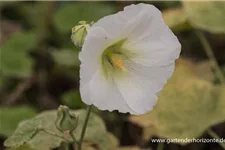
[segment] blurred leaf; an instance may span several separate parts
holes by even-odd
[[[79,66],[80,62],[78,58],[78,52],[74,50],[68,50],[64,49],[66,50],[62,50],[54,51],[52,52],[55,62],[60,65],[71,66]]]
[[[12,135],[16,128],[19,122],[25,119],[27,119],[33,117],[36,113],[36,111],[30,107],[26,106],[22,106],[20,107],[16,107],[4,108],[0,108],[0,123],[1,121],[0,130],[0,135],[7,136],[5,137]]]
[[[21,146],[16,148],[9,148],[5,150],[35,150],[31,148],[28,144],[25,144]]]
[[[169,80],[170,83],[173,84],[177,83],[177,82],[181,81],[181,82],[187,78],[194,77],[196,76],[195,69],[195,64],[192,62],[188,60],[181,57],[177,60],[176,61],[175,66],[175,70],[172,76]]]
[[[197,71],[195,71],[198,77],[205,80],[212,81],[215,79],[214,73],[213,72],[209,61],[204,61],[197,63],[195,69]]]
[[[0,3],[0,8],[5,5],[13,4],[14,3],[19,2],[16,0],[1,0]]]
[[[189,24],[188,23],[188,22],[186,14],[183,9],[170,9],[162,12],[163,16],[164,19],[166,24],[171,28],[176,31],[179,31],[184,30],[190,28],[191,28]]]
[[[92,146],[92,144],[85,142],[87,143],[83,142],[83,144],[82,149],[85,150],[99,150],[95,148]]]
[[[221,19],[224,18],[225,10],[225,3],[222,1],[203,1],[205,2],[199,1],[183,1],[184,8],[192,25],[197,28],[203,29],[210,32],[217,33],[225,33],[225,19]]]
[[[81,108],[85,107],[85,105],[82,101],[80,96],[80,92],[76,90],[73,90],[69,91],[63,94],[62,97],[62,103],[68,106],[70,107],[68,108],[74,108],[72,109],[77,108]]]
[[[35,117],[35,118],[27,120],[22,122],[19,127],[13,135],[13,136],[6,140],[5,145],[5,146],[12,147],[20,146],[20,145],[25,143],[29,144],[32,148],[38,150],[51,149],[59,147],[62,141],[63,140],[59,138],[46,133],[42,131],[37,132],[34,136],[31,131],[36,131],[36,128],[43,128],[49,131],[57,134],[62,136],[62,133],[56,129],[55,125],[56,115],[57,117],[56,111],[45,111]],[[106,128],[104,123],[102,119],[95,114],[91,113],[86,132],[84,139],[86,141],[96,144],[100,147],[100,150],[108,150],[112,149],[113,150],[117,145],[117,139],[111,134],[106,131]],[[79,118],[79,123],[77,129],[73,132],[76,137],[80,136],[82,126],[83,126],[84,121],[86,113],[86,111],[84,110],[78,110],[76,111],[71,111],[71,113],[75,113]],[[27,134],[25,136],[24,134],[26,130]],[[31,139],[31,136],[28,135],[33,135]]]
[[[34,136],[38,129],[38,126],[40,122],[37,120],[31,120],[24,122],[20,124],[12,136],[7,139],[4,143],[4,146],[9,147],[18,147],[26,143],[27,142]]]
[[[97,146],[99,147],[97,149],[96,146],[92,146],[95,145],[96,143],[89,142],[85,142],[84,140],[83,147],[82,149],[87,150],[116,150],[117,144],[118,146],[118,140],[110,133],[109,133],[105,136],[105,140],[101,141],[98,141],[103,143]],[[96,137],[98,137],[97,135]]]
[[[0,48],[1,50],[0,56],[1,58],[1,67],[3,75],[14,76],[12,75],[23,76],[27,76],[31,73],[32,61],[30,57],[28,55],[28,50],[33,49],[36,43],[36,37],[34,33],[24,32],[18,32],[14,34],[6,41],[6,42],[2,44]]]
[[[182,66],[183,65],[179,64],[174,73],[172,77],[168,82],[161,93],[159,95],[158,101],[154,109],[150,112],[144,115],[138,116],[132,116],[128,119],[132,122],[143,128],[143,139],[147,140],[154,135],[164,138],[196,138],[200,136],[205,130],[211,126],[221,122],[225,120],[225,93],[225,87],[218,87],[213,85],[209,82],[205,80],[201,80],[193,75],[189,76],[184,73],[189,71],[188,69],[184,72],[181,71]],[[184,63],[183,68],[187,67]],[[186,144],[185,142],[180,144]]]
[[[102,17],[110,14],[115,12],[116,11],[113,5],[103,4],[102,4],[99,2],[77,2],[75,3],[70,3],[66,4],[60,8],[59,9],[55,14],[54,18],[54,23],[57,29],[61,32],[71,32],[71,30],[74,26],[78,24],[78,22],[84,20],[89,22],[94,21],[96,21]]]

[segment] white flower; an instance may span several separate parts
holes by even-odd
[[[80,90],[82,99],[86,104],[90,105],[92,104],[102,110],[108,110],[110,111],[117,110],[124,113],[128,112],[132,114],[143,114],[153,109],[153,107],[156,103],[158,94],[172,74],[174,69],[174,61],[179,57],[181,46],[177,38],[163,21],[161,12],[157,8],[152,5],[146,4],[139,4],[125,7],[123,11],[102,18],[91,27],[85,39],[84,44],[80,53],[79,58],[81,62],[80,71]]]

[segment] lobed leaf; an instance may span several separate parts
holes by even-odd
[[[37,120],[30,120],[20,124],[12,136],[7,139],[4,143],[4,146],[9,147],[18,147],[24,144],[30,140],[36,133],[38,131],[38,127],[40,122]]]
[[[53,149],[59,147],[60,145],[63,141],[62,139],[51,135],[42,131],[38,131],[36,130],[42,128],[46,130],[62,136],[63,136],[61,132],[56,129],[55,125],[55,121],[57,116],[57,112],[55,110],[53,111],[46,111],[41,113],[32,119],[27,120],[22,122],[15,132],[10,138],[5,141],[5,146],[10,147],[17,147],[22,145],[23,144],[28,144],[31,148],[36,150]],[[116,147],[118,143],[117,139],[111,134],[106,131],[106,128],[104,123],[102,119],[95,114],[91,113],[86,132],[84,139],[84,141],[88,141],[91,143],[98,145],[98,147],[102,150],[110,150],[116,148]],[[76,138],[80,137],[81,129],[83,125],[86,112],[85,110],[78,110],[76,111],[71,111],[71,113],[75,113],[79,118],[79,122],[78,126],[74,132],[73,133]],[[67,137],[70,139],[72,138]]]

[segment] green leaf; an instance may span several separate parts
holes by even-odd
[[[6,41],[6,42],[2,44],[0,48],[1,50],[0,56],[1,58],[1,67],[3,75],[10,76],[16,75],[17,76],[23,76],[21,77],[27,76],[31,73],[32,61],[30,57],[28,55],[28,50],[33,49],[36,43],[36,37],[34,33],[24,32],[18,32],[14,34]]]
[[[78,24],[78,22],[84,20],[89,22],[94,21],[96,21],[102,17],[113,13],[116,11],[114,7],[112,5],[104,4],[97,2],[78,2],[74,3],[70,3],[66,4],[60,8],[59,9],[55,14],[54,18],[54,23],[57,29],[61,32],[71,32],[71,30],[74,26]]]
[[[49,149],[53,149],[59,147],[62,141],[62,139],[41,131],[36,132],[36,128],[41,128],[58,135],[63,136],[61,132],[56,129],[55,123],[57,115],[57,111],[53,110],[55,111],[47,111],[43,112],[32,119],[27,120],[22,122],[20,126],[19,126],[14,134],[10,138],[5,141],[5,146],[12,147],[17,147],[25,143],[29,145],[32,148],[38,150]],[[106,128],[104,123],[102,119],[95,114],[91,113],[86,132],[84,139],[84,140],[97,145],[102,149],[99,150],[106,150],[104,149],[110,150],[114,150],[118,143],[117,139],[111,134],[106,131]],[[80,135],[82,126],[83,126],[84,120],[86,114],[86,110],[78,110],[76,111],[70,111],[71,113],[75,113],[79,118],[78,126],[74,132],[73,133],[77,139]],[[23,132],[25,130],[27,133]],[[30,132],[27,131],[28,129]],[[36,133],[35,135],[33,134]]]
[[[23,120],[33,117],[36,113],[36,111],[30,107],[26,106],[22,106],[20,107],[16,107],[4,108],[0,108],[0,123],[1,121],[0,130],[0,135],[7,136],[5,137],[12,135],[16,128],[19,122],[21,122]]]
[[[69,66],[78,66],[80,65],[80,61],[78,59],[78,52],[74,50],[69,50],[65,49],[63,50],[53,51],[52,54],[55,61],[58,65]]]
[[[222,18],[224,18],[225,10],[225,3],[222,1],[203,1],[205,2],[197,1],[183,1],[184,8],[190,22],[194,27],[206,30],[207,31],[214,33],[225,33],[225,19]]]
[[[132,116],[128,119],[132,122],[143,128],[143,132],[142,139],[147,140],[155,135],[159,137],[166,138],[178,138],[182,139],[189,138],[196,138],[200,136],[207,129],[212,126],[225,120],[225,93],[225,86],[216,86],[212,84],[206,80],[199,79],[195,74],[191,75],[192,74],[187,75],[188,71],[187,66],[182,61],[183,65],[179,64],[174,73],[172,77],[168,82],[159,96],[157,104],[152,111],[144,115],[138,116]],[[192,68],[190,64],[190,71],[193,67]],[[184,69],[186,66],[186,72]],[[183,144],[188,144],[186,143],[180,143]]]
[[[47,149],[51,149],[59,147],[62,141],[62,139],[51,135],[46,133],[42,131],[41,131],[37,133],[28,143],[31,147],[38,150]],[[55,133],[59,135],[61,135],[61,132],[56,129],[55,123],[57,115],[56,113],[58,113],[55,111],[44,111],[35,117],[35,119],[39,120],[42,123],[38,126],[51,132]]]
[[[162,12],[163,16],[163,17],[165,21],[165,22],[172,30],[176,31],[180,31],[188,29],[192,28],[191,27],[188,23],[187,16],[183,9],[170,9]]]
[[[205,80],[209,81],[213,81],[215,78],[215,76],[212,69],[211,65],[209,61],[203,61],[198,63],[197,62],[195,69],[195,71],[198,77]]]
[[[30,121],[23,122],[20,124],[12,136],[7,139],[4,143],[4,146],[9,147],[18,147],[24,144],[30,140],[35,134],[38,130],[39,122],[40,124],[39,120],[28,120]]]
[[[68,106],[70,107],[68,108],[74,108],[72,109],[77,108],[84,108],[85,106],[85,105],[82,101],[80,96],[80,92],[76,90],[71,90],[67,92],[62,95],[62,103]]]

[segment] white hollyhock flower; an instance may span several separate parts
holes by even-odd
[[[153,107],[156,103],[158,94],[162,89],[166,82],[171,76],[174,70],[174,61],[179,57],[181,46],[177,38],[163,21],[161,12],[157,8],[152,5],[146,4],[139,4],[125,7],[123,11],[102,18],[91,27],[85,39],[84,44],[80,53],[79,58],[81,62],[80,71],[80,90],[82,99],[86,104],[90,105],[92,104],[102,110],[108,110],[110,111],[117,110],[124,113],[128,112],[132,114],[143,114],[153,109]]]

